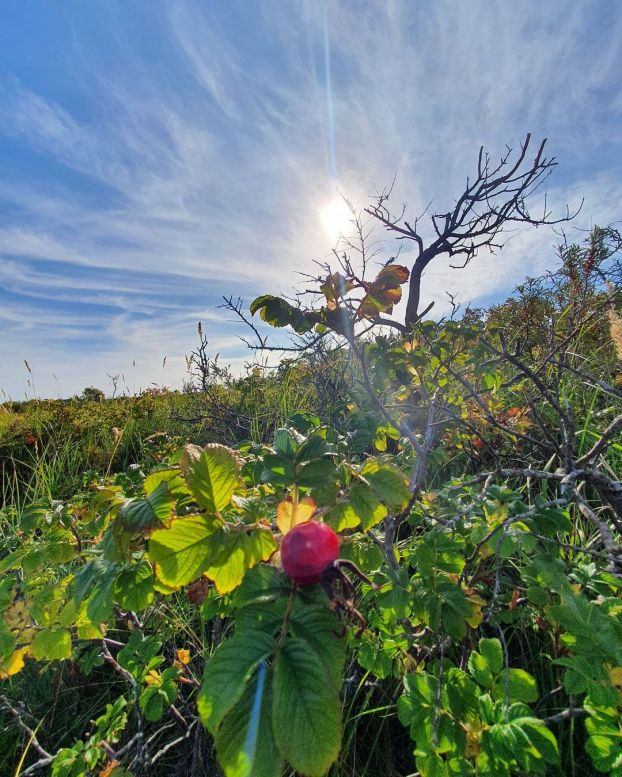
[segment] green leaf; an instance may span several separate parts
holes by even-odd
[[[441,756],[435,753],[431,753],[417,757],[416,764],[419,774],[423,777],[449,777],[446,763]]]
[[[489,639],[481,638],[478,645],[479,651],[487,661],[491,671],[494,674],[498,674],[502,670],[504,665],[502,647],[500,641],[495,638]]]
[[[535,678],[523,669],[515,668],[509,668],[508,673],[509,693],[511,702],[535,703],[538,699],[538,690]],[[505,687],[502,688],[504,677],[503,673],[495,691],[496,698],[505,698],[501,694],[505,694]]]
[[[522,727],[532,744],[547,763],[556,764],[559,762],[559,754],[557,741],[553,733],[540,721],[535,718],[522,721]]]
[[[141,692],[139,699],[139,707],[145,719],[151,722],[156,722],[160,720],[164,712],[165,697],[158,687],[150,686]]]
[[[301,445],[296,455],[296,463],[302,463],[317,459],[321,459],[328,450],[328,444],[324,436],[318,433],[312,433]]]
[[[66,659],[71,657],[71,635],[69,630],[56,628],[45,629],[37,633],[33,640],[32,647],[33,657],[38,660],[47,660]]]
[[[293,460],[294,457],[299,447],[299,443],[291,429],[281,428],[276,430],[274,437],[274,447],[279,454]]]
[[[211,444],[202,449],[194,445],[186,445],[180,459],[180,464],[184,477],[198,504],[210,512],[215,513],[220,512],[229,505],[233,494],[240,484],[239,461],[234,451],[224,446],[216,444]]]
[[[87,601],[86,611],[89,619],[96,626],[109,620],[112,614],[114,586],[116,579],[116,566],[112,566],[102,577],[98,578]]]
[[[190,492],[187,487],[183,479],[180,468],[166,467],[151,471],[145,478],[143,482],[143,488],[144,492],[147,496],[151,494],[163,483],[167,485],[169,492],[176,497],[189,496]]]
[[[222,524],[214,517],[202,515],[192,515],[174,520],[170,528],[157,530],[152,533],[148,545],[148,555],[155,565],[156,577],[168,586],[178,588],[200,577],[212,562],[218,549],[215,534],[222,535],[218,531]]]
[[[15,648],[16,638],[10,631],[7,625],[1,622],[0,623],[0,665],[8,659],[9,659]]]
[[[384,679],[391,676],[393,669],[393,659],[391,654],[396,651],[393,649],[383,648],[371,640],[366,640],[358,646],[357,655],[357,661],[360,666],[374,674],[377,678]]]
[[[218,760],[227,777],[282,777],[282,761],[275,742],[272,727],[272,679],[270,671],[263,664],[245,689],[241,698],[224,719],[215,737],[215,742]]]
[[[209,566],[205,569],[204,574],[213,581],[219,594],[229,593],[239,586],[243,579],[246,572],[250,565],[252,550],[250,539],[246,533],[241,532],[222,533],[219,541],[217,554],[213,558]]]
[[[260,662],[266,659],[273,651],[276,643],[273,637],[261,632],[246,632],[221,643],[207,664],[197,702],[201,720],[210,733],[215,734],[225,716],[239,700],[246,684]]]
[[[294,482],[296,475],[295,467],[292,460],[285,456],[278,454],[266,454],[263,458],[263,462],[264,468],[261,475],[262,482],[267,482],[273,485],[278,485],[289,486]]]
[[[298,334],[303,334],[311,330],[320,317],[311,311],[304,311],[291,305],[283,299],[272,295],[262,295],[254,300],[250,306],[250,311],[253,316],[258,310],[263,321],[275,327],[284,327],[290,325]]]
[[[361,474],[373,489],[380,500],[391,508],[399,510],[406,506],[410,498],[410,493],[406,476],[396,467],[388,463],[370,459],[363,466]]]
[[[275,552],[277,548],[276,541],[270,529],[266,528],[260,528],[252,530],[248,536],[249,540],[247,565],[250,569],[262,561],[268,561]]]
[[[120,606],[127,610],[135,612],[143,610],[154,600],[154,574],[150,565],[146,560],[142,560],[131,568],[123,571],[118,575],[115,585],[115,593],[116,599]]]
[[[107,573],[109,569],[115,569],[115,565],[100,557],[96,557],[85,564],[82,568],[76,575],[73,581],[73,593],[74,601],[78,604],[82,602],[95,581]]]
[[[493,675],[489,663],[486,658],[476,651],[472,651],[468,660],[468,668],[470,673],[477,683],[484,688],[491,688],[493,683]]]
[[[386,506],[382,504],[379,497],[374,489],[364,483],[358,482],[351,487],[349,495],[354,511],[359,518],[363,528],[363,530],[367,531],[385,518],[387,514],[387,510]]]
[[[168,489],[167,483],[162,482],[144,499],[137,499],[128,501],[121,507],[119,514],[124,527],[129,531],[137,532],[162,526],[166,524],[173,514],[175,499]]]
[[[337,532],[341,532],[347,529],[357,527],[360,523],[360,517],[355,510],[353,506],[350,502],[341,502],[328,512],[324,520]]]
[[[327,677],[333,684],[338,693],[342,682],[342,673],[346,649],[346,639],[339,636],[340,624],[336,614],[323,604],[315,605],[297,601],[290,618],[290,630],[293,635],[302,639],[310,645],[321,659]]]
[[[321,657],[310,644],[297,637],[290,637],[283,644],[274,662],[273,701],[273,729],[279,751],[292,767],[308,777],[322,777],[339,754],[341,735],[341,706],[338,694],[331,683],[326,683],[326,672]]]
[[[139,631],[133,631],[130,635],[128,642],[117,654],[117,659],[120,665],[131,673],[136,679],[141,675],[148,664],[153,668],[155,658],[159,651],[162,645],[162,640],[158,637],[152,634],[144,638]]]
[[[316,459],[307,463],[302,465],[299,469],[296,478],[296,482],[300,487],[307,488],[312,488],[322,486],[336,478],[337,471],[334,464],[331,459],[325,458],[323,459]]]
[[[42,521],[45,517],[48,511],[48,509],[44,503],[40,504],[34,503],[24,507],[19,518],[20,527],[24,532],[29,533],[33,531]]]

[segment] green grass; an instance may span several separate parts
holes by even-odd
[[[163,392],[105,400],[33,401],[0,406],[0,493],[4,518],[0,523],[0,538],[9,539],[15,536],[20,515],[35,503],[70,499],[85,489],[94,479],[133,472],[133,467],[150,468],[175,451],[183,442],[236,444],[246,440],[264,444],[296,412],[305,410],[346,432],[343,410],[346,397],[306,365],[293,365],[266,376],[256,371],[223,385],[214,386],[211,394]],[[412,772],[412,741],[396,718],[395,705],[401,681],[394,677],[381,681],[351,662],[345,670],[343,748],[330,777],[402,777]],[[13,702],[22,701],[31,714],[30,726],[42,725],[50,750],[68,746],[81,738],[109,701],[128,689],[107,670],[97,667],[86,677],[72,661],[42,665],[29,661],[25,670],[1,685]],[[212,618],[209,630],[200,612],[180,593],[159,601],[150,614],[144,630],[162,636],[172,661],[175,647],[183,646],[206,660],[228,624]],[[580,420],[575,431],[578,455],[590,449],[599,432],[619,409],[602,389],[568,375],[557,386],[560,395]],[[527,668],[536,678],[539,688],[553,688],[560,684],[548,658],[551,645],[533,640],[526,624],[524,637],[516,637],[507,645],[513,665]],[[161,759],[153,774],[168,775],[193,763],[197,774],[217,774],[212,749],[206,736],[199,735]],[[463,450],[440,447],[432,456],[427,488],[432,491],[474,465]],[[560,726],[558,734],[564,755],[563,773],[577,777],[593,773],[582,748],[582,723],[573,721],[572,728]],[[11,717],[0,711],[0,774],[10,774],[28,739],[17,731]],[[616,370],[610,343],[604,343],[590,352],[581,369],[608,375]],[[622,473],[622,444],[616,442],[609,447],[606,465],[612,473]],[[579,545],[589,544],[595,532],[579,518],[574,526]],[[553,435],[557,419],[550,408],[542,407],[542,422]],[[542,710],[551,715],[558,711],[554,695],[543,702]],[[531,503],[540,485],[525,485],[525,497]],[[109,634],[125,641],[129,633]],[[533,464],[544,466],[548,463],[537,460],[533,454]]]

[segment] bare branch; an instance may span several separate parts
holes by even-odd
[[[496,166],[491,165],[490,156],[480,147],[477,164],[477,174],[473,180],[468,177],[465,188],[452,209],[431,214],[431,222],[436,238],[426,246],[417,225],[423,213],[412,223],[404,219],[405,208],[396,216],[392,216],[387,206],[391,190],[384,191],[366,211],[381,223],[400,240],[412,240],[417,247],[418,254],[411,271],[405,323],[408,329],[418,320],[422,273],[429,263],[439,255],[462,256],[464,261],[459,266],[464,267],[476,256],[481,248],[500,249],[504,245],[500,239],[511,224],[527,223],[533,226],[558,224],[574,217],[579,212],[580,207],[571,215],[568,209],[562,218],[553,219],[544,196],[542,213],[535,215],[529,209],[527,203],[547,179],[557,164],[554,157],[549,158],[544,155],[545,139],[540,144],[532,161],[526,161],[532,134],[527,134],[521,143],[514,162],[510,163],[512,149],[508,147]]]

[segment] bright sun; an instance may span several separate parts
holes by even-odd
[[[335,198],[320,211],[320,218],[325,232],[329,239],[336,242],[340,236],[351,232],[352,222],[354,217],[350,209],[346,203],[342,198]]]

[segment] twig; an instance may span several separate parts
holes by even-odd
[[[3,706],[15,720],[18,726],[28,735],[30,742],[34,748],[42,758],[37,764],[37,768],[41,768],[50,763],[55,757],[46,750],[37,739],[36,732],[26,724],[22,717],[22,713],[13,706],[6,696],[3,693],[0,697],[0,702]],[[34,763],[30,768],[35,768]]]
[[[156,753],[154,755],[149,761],[149,765],[152,765],[174,747],[181,743],[190,737],[193,729],[197,723],[196,717],[187,727],[187,729],[184,734],[168,743]]]

